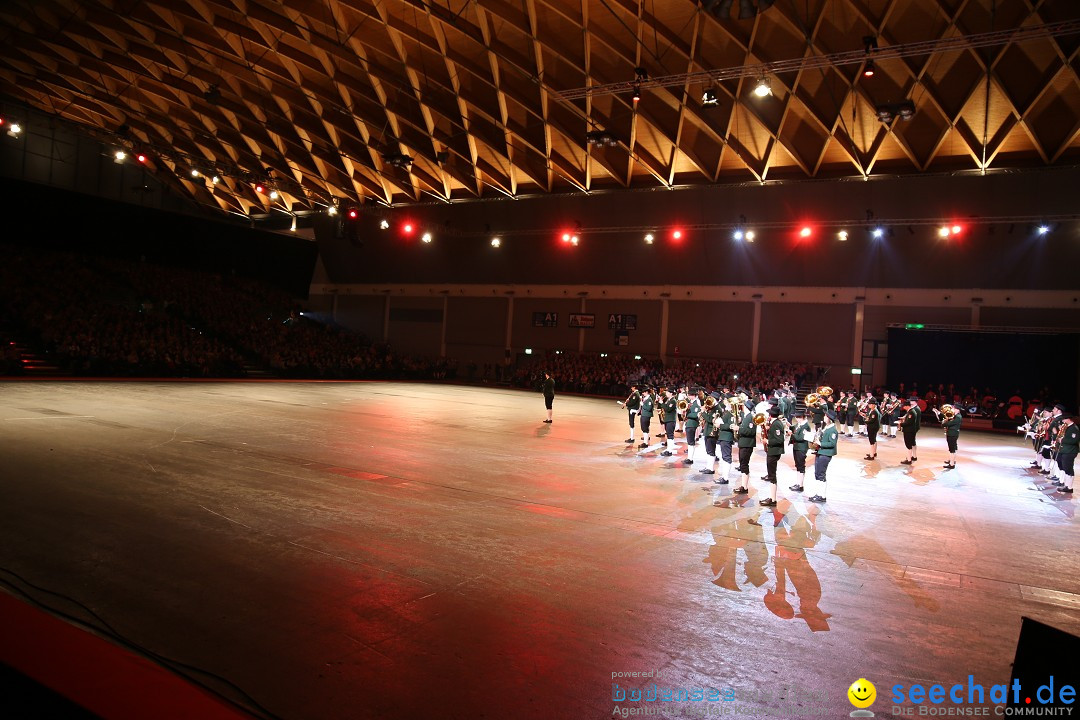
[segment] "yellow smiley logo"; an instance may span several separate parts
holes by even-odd
[[[872,705],[876,698],[876,689],[874,685],[864,678],[860,678],[851,685],[848,690],[848,698],[852,705],[857,708],[864,709]]]

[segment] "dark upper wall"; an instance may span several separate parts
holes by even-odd
[[[319,244],[331,282],[365,282],[603,284],[707,284],[899,287],[1075,288],[1075,270],[1080,260],[1079,224],[1064,223],[1047,239],[1032,239],[1030,223],[980,223],[968,218],[1071,215],[1080,209],[1071,189],[1080,185],[1080,171],[1070,168],[970,176],[929,176],[849,182],[827,181],[747,187],[722,187],[669,191],[611,193],[550,198],[462,203],[395,210],[391,216],[395,223],[407,218],[436,234],[431,245],[376,229],[374,216],[364,227],[362,248],[339,239]],[[742,213],[751,224],[773,222],[833,222],[829,228],[819,225],[810,241],[796,242],[792,229],[758,229],[754,245],[733,243],[729,230],[690,230],[681,245],[674,246],[658,232],[654,246],[642,242],[643,231],[603,232],[604,228],[654,225],[658,228],[735,223]],[[967,227],[960,240],[943,242],[936,235],[936,226],[897,224],[883,241],[873,243],[865,234],[866,222],[846,225],[853,234],[846,244],[834,239],[841,220],[864,220],[868,209],[878,218],[960,221]],[[583,227],[580,247],[565,247],[555,238],[560,229],[577,223]],[[497,252],[489,246],[489,236],[498,233],[504,244]]]

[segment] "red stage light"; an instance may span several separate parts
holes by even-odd
[[[951,231],[952,235],[957,235],[961,233],[963,229],[962,226],[958,225],[954,225],[951,227]]]
[[[563,233],[561,238],[564,243],[568,243],[571,241],[571,237],[572,237],[570,233]]]
[[[261,184],[257,184],[255,187],[255,191],[260,194],[262,194],[265,192],[265,188]]]
[[[799,235],[803,238],[809,238],[812,233],[811,227],[807,226],[803,226],[800,230]]]
[[[358,217],[358,213],[356,209],[350,209],[348,212],[348,217],[351,219],[355,219]]]
[[[681,230],[677,229],[675,229],[672,233],[672,238],[676,240],[680,240],[681,239],[683,235]]]
[[[410,223],[405,223],[402,228],[403,233],[407,234],[411,234],[413,231],[413,225]]]
[[[140,163],[144,163],[147,161],[147,157],[143,154],[141,154],[141,153],[137,155],[137,161]]]

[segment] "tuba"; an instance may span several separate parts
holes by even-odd
[[[823,398],[827,398],[833,394],[833,389],[829,386],[820,386],[817,390],[817,395]]]
[[[953,419],[956,415],[958,411],[956,407],[950,404],[944,404],[941,408],[941,414],[945,422]]]
[[[759,426],[763,425],[767,419],[767,415],[763,412],[758,412],[753,415],[753,423]]]
[[[816,406],[822,398],[819,394],[815,393],[808,393],[804,399],[805,405],[808,407]]]

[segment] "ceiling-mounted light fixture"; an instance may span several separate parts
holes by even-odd
[[[400,152],[395,152],[382,155],[385,162],[393,167],[400,169],[408,169],[414,161],[411,157]]]
[[[756,96],[760,98],[763,98],[772,94],[771,86],[767,77],[761,77],[753,91]]]
[[[712,88],[708,88],[703,92],[702,101],[702,105],[705,107],[714,107],[718,105],[718,99],[716,91]]]

